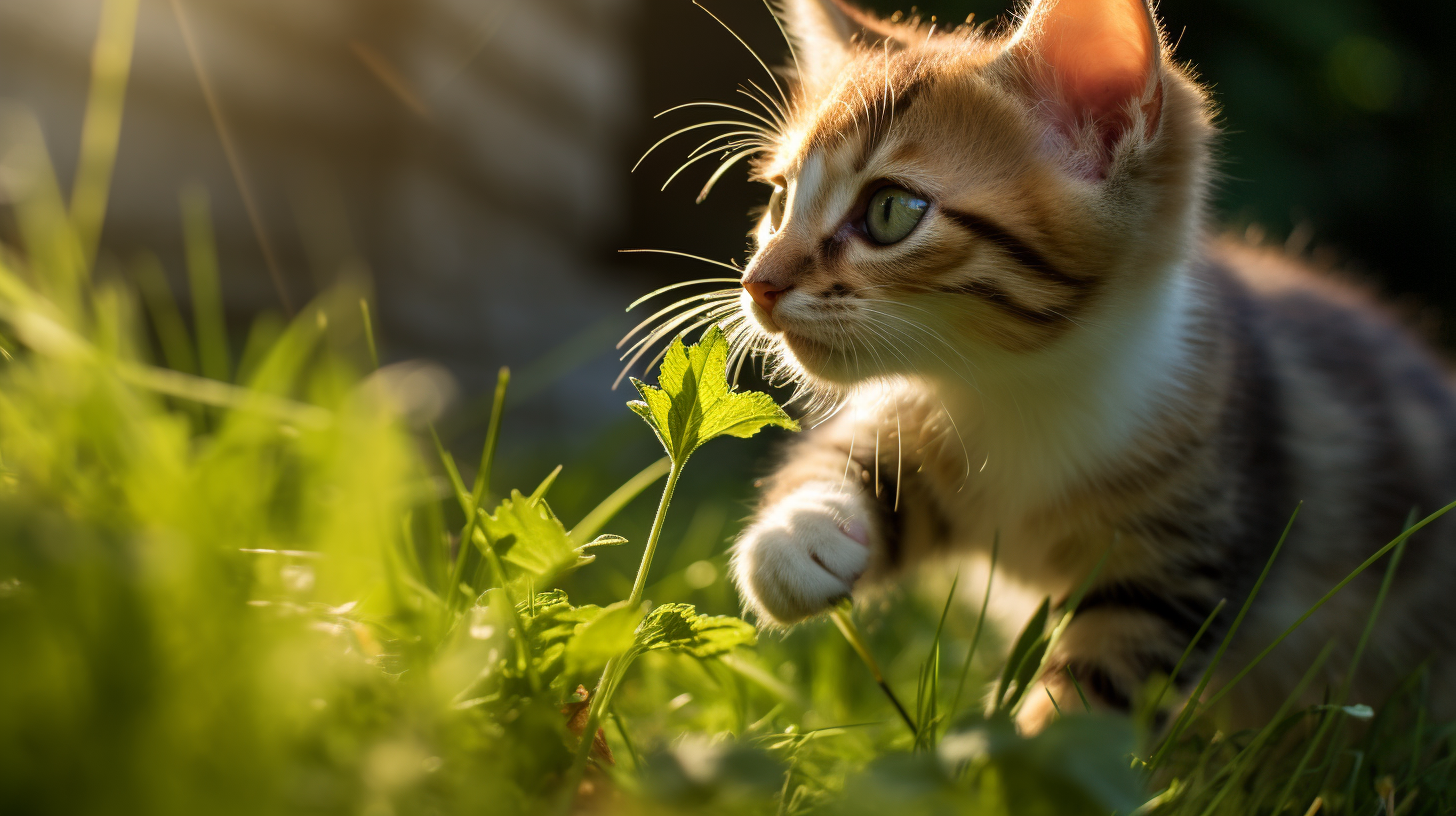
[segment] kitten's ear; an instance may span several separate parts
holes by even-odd
[[[1067,136],[1082,149],[1100,148],[1102,164],[1095,172],[1102,176],[1118,142],[1136,127],[1147,140],[1157,134],[1163,98],[1160,35],[1146,0],[1034,0],[1008,47],[1013,56],[1023,61],[1023,72],[1038,100]]]
[[[791,43],[800,81],[812,91],[832,84],[852,54],[854,43],[873,45],[886,42],[893,48],[900,48],[899,34],[893,26],[851,6],[842,0],[778,0],[777,11]]]

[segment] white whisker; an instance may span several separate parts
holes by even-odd
[[[715,107],[729,109],[757,119],[767,127],[766,133],[773,133],[778,124],[768,118],[750,109],[728,103],[715,100],[697,100],[670,107],[654,115],[654,119],[659,118],[669,113],[692,107]]]
[[[713,120],[684,127],[658,140],[638,159],[629,172],[634,172],[656,149],[677,136],[699,129],[716,126],[729,126],[747,128],[752,132],[763,136],[767,139],[769,135],[747,123],[735,120]]]
[[[744,46],[755,59],[773,83],[781,98],[785,98],[785,93],[776,76],[757,53],[730,27],[711,11],[706,8],[697,0],[693,0],[694,4],[708,14]]]
[[[703,300],[722,300],[728,297],[737,297],[737,290],[719,290],[717,291],[693,296],[676,301],[648,317],[641,322],[619,340],[615,347],[619,349],[635,335],[660,318],[676,309],[682,308],[696,301]]]
[[[618,249],[622,253],[650,253],[672,255],[696,260],[729,269],[741,275],[744,270],[732,263],[719,261],[680,251],[651,248]],[[675,284],[672,286],[686,285],[700,281],[691,281],[681,284]],[[726,280],[738,280],[734,279],[702,279],[703,281]],[[656,291],[665,291],[670,286]]]
[[[765,146],[756,146],[728,157],[710,177],[696,198],[696,203],[701,203],[711,191],[712,188],[725,172],[739,161],[764,150]]]

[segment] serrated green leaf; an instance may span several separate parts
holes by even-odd
[[[669,603],[653,609],[638,628],[632,648],[635,653],[657,650],[667,650],[685,652],[701,658],[719,656],[739,646],[753,645],[756,641],[756,630],[751,624],[732,616],[700,616],[691,604]]]
[[[606,607],[590,621],[576,629],[565,650],[565,665],[567,673],[574,676],[599,669],[612,658],[628,650],[633,644],[636,631],[643,615],[640,605],[622,601]]]
[[[557,589],[535,595],[534,601],[523,601],[516,605],[516,612],[523,626],[538,676],[549,685],[560,675],[564,667],[565,650],[569,642],[578,629],[598,617],[604,609],[594,605],[572,606],[565,592]]]
[[[716,326],[708,330],[697,345],[685,347],[680,338],[672,340],[659,371],[659,387],[653,387],[637,380],[632,380],[643,400],[628,403],[629,407],[648,423],[674,462],[681,463],[701,445],[719,436],[749,437],[771,424],[796,432],[800,427],[769,395],[759,392],[734,392],[727,379],[728,343]]]
[[[591,562],[595,556],[585,552],[585,547],[575,545],[544,499],[527,497],[514,489],[510,497],[500,504],[495,514],[482,514],[482,526],[489,543],[476,542],[478,546],[494,546],[503,561],[534,577],[538,586],[559,575]]]

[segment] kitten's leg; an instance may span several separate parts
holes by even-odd
[[[1047,661],[1047,667],[1039,682],[1029,691],[1016,720],[1023,733],[1036,733],[1056,716],[1058,707],[1063,714],[1084,711],[1083,695],[1093,708],[1129,713],[1150,677],[1171,675],[1181,655],[1217,601],[1218,589],[1213,583],[1196,578],[1167,575],[1156,581],[1148,579],[1105,580],[1088,593]],[[1213,629],[1206,633],[1182,671],[1184,677],[1198,675],[1211,647],[1219,641]]]
[[[849,594],[862,577],[891,567],[891,548],[896,545],[898,520],[884,485],[895,475],[893,470],[883,475],[879,497],[874,476],[875,427],[882,427],[846,408],[838,419],[816,429],[790,448],[784,464],[767,482],[761,507],[734,547],[732,570],[741,595],[762,621],[788,624],[822,612]]]

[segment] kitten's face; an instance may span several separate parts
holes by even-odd
[[[1066,340],[1115,289],[1137,276],[1119,239],[1158,208],[1156,198],[1140,197],[1136,182],[1148,172],[1137,160],[1157,125],[1138,118],[1137,98],[1108,117],[1068,116],[1063,103],[1047,104],[1026,67],[1026,45],[969,34],[927,35],[923,28],[910,37],[886,38],[873,47],[851,42],[830,76],[803,80],[788,127],[756,170],[758,178],[775,186],[773,196],[755,231],[757,249],[744,276],[741,309],[813,381],[842,385],[891,374],[939,372],[967,374],[991,355],[1034,354]],[[1149,83],[1145,72],[1136,81],[1139,91]]]

